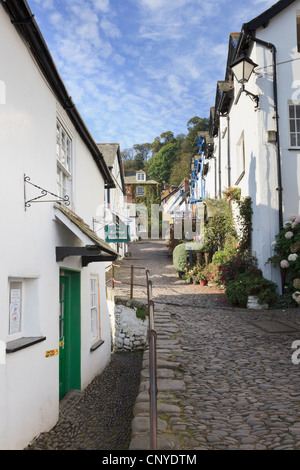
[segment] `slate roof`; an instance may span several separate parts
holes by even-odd
[[[142,185],[146,185],[161,184],[154,180],[138,181],[136,179],[136,175],[131,175],[133,176],[125,176],[125,183],[126,185],[133,184]]]
[[[82,218],[75,213],[69,209],[63,204],[55,206],[74,224],[87,236],[103,251],[109,254],[117,255],[119,257],[118,253],[110,247],[110,245],[103,240],[99,238],[95,232],[84,222]]]
[[[103,156],[106,163],[108,167],[112,167],[114,163],[119,147],[119,143],[98,143],[97,145]]]
[[[122,185],[123,194],[125,190],[125,186],[124,175],[123,166],[120,152],[120,148],[119,143],[98,143],[97,146],[100,151],[109,170],[113,167],[116,156],[117,158],[119,163]],[[112,174],[113,179],[115,179],[113,175]]]

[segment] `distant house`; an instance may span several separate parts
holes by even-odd
[[[40,433],[49,431],[57,422],[59,415],[59,401],[71,390],[83,390],[109,363],[111,355],[111,333],[105,286],[105,263],[116,260],[119,254],[93,230],[93,221],[104,206],[105,189],[115,188],[116,183],[101,153],[67,92],[26,0],[8,0],[0,4],[0,38],[5,47],[0,47],[0,82],[5,84],[2,88],[0,106],[0,145],[2,172],[1,232],[0,297],[0,450],[22,450]]]
[[[190,187],[189,180],[185,179],[183,183],[178,187],[174,187],[172,191],[168,192],[165,192],[161,202],[163,207],[163,213],[168,214],[170,222],[173,223],[174,219],[179,218],[183,218],[189,213],[190,209],[189,198],[190,200]]]
[[[131,235],[133,238],[143,236],[148,237],[148,226],[150,222],[151,212],[151,205],[153,204],[160,205],[161,199],[161,184],[154,180],[149,180],[145,171],[142,170],[125,174],[126,197],[131,219]]]
[[[232,187],[240,189],[242,197],[251,197],[253,213],[252,253],[256,255],[265,277],[274,281],[281,285],[279,270],[275,271],[266,261],[273,255],[272,244],[277,234],[291,215],[300,214],[300,100],[299,87],[300,65],[300,0],[281,0],[249,22],[243,25],[240,33],[231,33],[224,81],[218,82],[215,104],[211,111],[210,132],[214,140],[214,153],[209,162],[209,168],[206,180],[206,196],[221,198],[224,188]],[[248,77],[238,77],[238,71],[246,71],[242,67],[245,63],[255,71]]]
[[[129,174],[125,174],[125,182],[127,201],[129,204],[134,203],[146,203],[150,199],[157,198],[160,194],[161,184],[154,180],[149,180],[145,171],[141,170]]]
[[[107,187],[105,194],[105,212],[104,217],[100,215],[95,221],[95,227],[99,227],[99,232],[104,239],[109,240],[105,231],[105,227],[109,225],[113,227],[115,226],[121,240],[124,240],[124,235],[130,222],[128,215],[126,200],[126,191],[123,166],[122,163],[120,151],[120,145],[117,143],[98,143],[97,145],[103,156],[107,166],[111,173],[115,186],[114,188]],[[127,251],[127,243],[122,241],[118,242],[110,243],[113,249],[115,250],[123,257]],[[118,230],[119,227],[121,231]]]

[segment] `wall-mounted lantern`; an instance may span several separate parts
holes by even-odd
[[[254,70],[257,66],[247,55],[243,55],[231,64],[231,69],[237,80],[242,86],[240,93],[245,92],[252,100],[256,102],[256,109],[259,105],[259,96],[254,94],[250,92],[245,89],[245,85],[249,80]]]

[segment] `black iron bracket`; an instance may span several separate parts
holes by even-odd
[[[70,203],[69,196],[67,196],[61,197],[49,191],[44,189],[37,185],[31,182],[29,176],[24,175],[24,193],[25,205],[25,209],[31,207],[32,202],[33,203],[44,202],[62,202],[69,207]],[[26,199],[26,184],[29,184],[34,187],[41,191],[40,195],[34,198],[27,200]],[[44,198],[49,195],[50,195],[54,197],[56,199],[46,200],[42,198]]]
[[[85,267],[90,263],[95,262],[111,262],[117,260],[117,255],[110,254],[103,252],[99,246],[94,245],[90,246],[89,245],[82,247],[73,247],[75,246],[67,247],[56,247],[56,261],[58,262],[63,261],[66,257],[73,256],[80,256],[82,260],[82,266]]]

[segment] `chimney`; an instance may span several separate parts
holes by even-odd
[[[189,179],[187,178],[185,178],[184,183],[184,192],[188,190],[190,185],[189,184]]]

